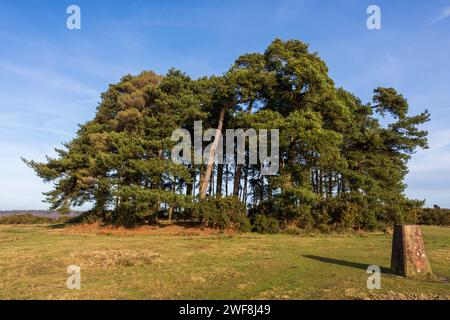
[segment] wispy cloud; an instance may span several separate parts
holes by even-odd
[[[413,158],[411,162],[410,169],[419,171],[426,170],[438,170],[445,169],[450,171],[449,162],[450,164],[450,129],[443,129],[443,130],[430,131],[428,138],[429,142],[429,149],[419,150]]]
[[[34,121],[38,117],[44,116],[59,120],[67,120],[74,123],[84,121],[83,114],[88,110],[95,110],[95,107],[99,100],[99,98],[84,98],[76,100],[59,99],[43,97],[29,96],[26,95],[19,97],[5,93],[0,95],[0,110],[5,110],[5,112],[0,114],[0,120],[11,120],[14,118],[24,119],[25,118],[34,117]]]
[[[433,24],[439,22],[448,18],[449,16],[450,18],[450,6],[446,6],[448,7],[443,8],[439,14],[430,22]]]
[[[426,199],[428,206],[436,204],[446,207],[450,207],[450,201],[448,198],[450,188],[448,182],[450,178],[450,129],[431,131],[429,136],[430,148],[419,152],[413,156],[408,166],[410,172],[407,176],[406,182],[409,186],[406,191],[407,195],[412,198],[419,199]]]
[[[0,126],[8,126],[25,129],[42,132],[50,133],[58,135],[71,136],[73,136],[73,134],[63,131],[58,130],[50,129],[43,127],[32,126],[15,122],[5,121],[0,121]]]
[[[49,85],[58,88],[66,90],[83,95],[89,97],[97,97],[101,94],[96,90],[88,87],[83,84],[52,71],[31,67],[20,65],[4,60],[0,60],[0,69],[3,69],[4,71],[11,72],[17,75],[30,80],[35,81]]]

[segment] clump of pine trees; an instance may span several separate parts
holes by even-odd
[[[412,116],[408,114],[408,101],[393,88],[375,88],[372,103],[364,104],[356,97],[342,88],[336,87],[323,60],[315,53],[309,52],[308,45],[297,40],[284,41],[277,39],[263,52],[241,55],[224,75],[192,79],[180,71],[170,69],[164,77],[148,70],[136,76],[127,75],[103,93],[94,119],[81,126],[75,138],[57,151],[57,158],[48,158],[46,162],[25,161],[45,182],[53,182],[54,188],[45,195],[53,210],[68,211],[70,207],[90,203],[94,204],[88,214],[108,223],[130,226],[154,222],[162,218],[190,220],[209,226],[249,229],[249,218],[257,225],[259,220],[273,228],[293,224],[300,227],[328,225],[355,228],[376,228],[383,224],[414,222],[424,202],[408,199],[404,194],[408,160],[417,148],[427,148],[427,133],[417,127],[430,119],[428,111]],[[261,164],[213,163],[184,165],[171,162],[171,151],[175,143],[170,138],[174,129],[183,128],[193,133],[194,121],[202,120],[204,128],[215,128],[221,131],[232,128],[280,129],[280,171],[274,176],[260,176]],[[383,117],[388,124],[382,125],[379,120]]]

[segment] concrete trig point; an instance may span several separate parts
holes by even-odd
[[[394,230],[392,246],[391,271],[395,274],[405,277],[426,276],[432,276],[432,271],[426,255],[421,231],[418,225],[395,225]]]

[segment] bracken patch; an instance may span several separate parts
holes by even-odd
[[[204,236],[227,235],[231,236],[237,233],[230,230],[223,230],[211,228],[179,225],[175,224],[170,224],[159,226],[140,226],[133,228],[116,227],[107,225],[103,225],[99,223],[93,223],[91,224],[83,224],[67,225],[62,229],[55,230],[57,232],[67,234],[84,234],[107,235],[129,236],[144,235],[157,236],[164,235],[187,236]]]

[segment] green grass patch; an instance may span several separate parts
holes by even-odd
[[[44,225],[0,225],[0,299],[368,299],[420,299],[449,298],[450,286],[446,279],[450,279],[450,228],[427,226],[422,227],[427,253],[434,272],[442,281],[430,282],[401,278],[387,272],[390,264],[391,236],[386,234],[316,236],[312,237],[283,234],[265,235],[250,233],[233,236],[211,235],[207,236],[159,235],[76,234]],[[366,286],[367,276],[366,267],[373,264],[378,265],[385,271],[382,275],[381,290],[368,290]],[[73,264],[81,266],[81,290],[66,289],[67,267]]]

